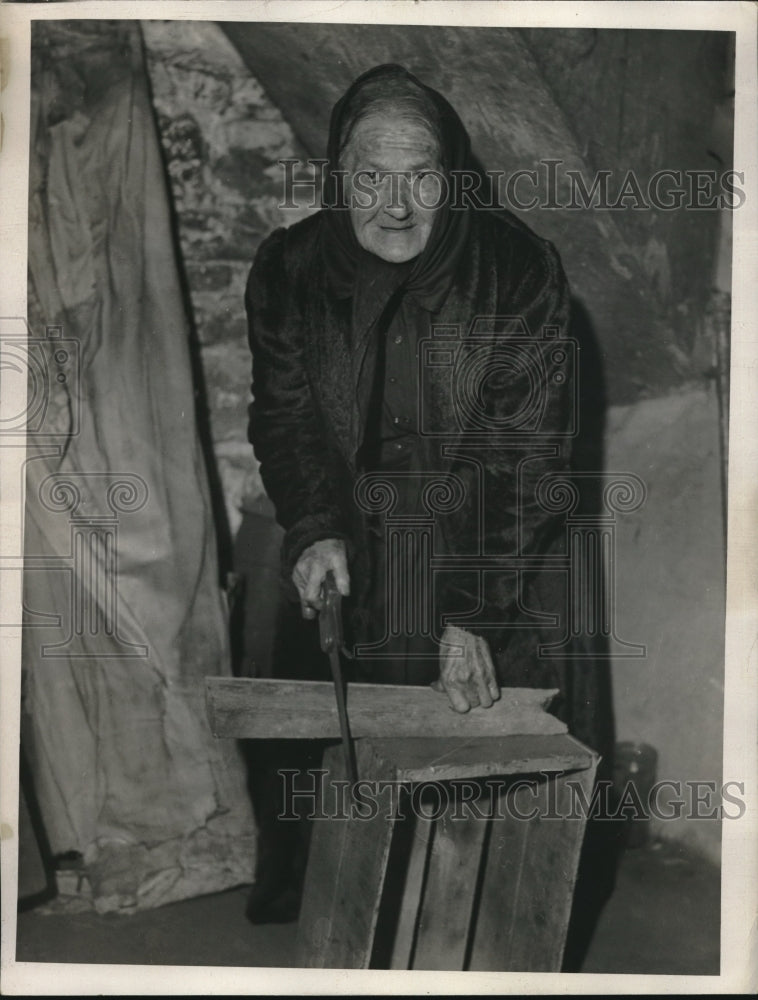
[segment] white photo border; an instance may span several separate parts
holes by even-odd
[[[724,753],[724,779],[744,782],[745,813],[738,822],[723,823],[721,973],[717,977],[589,974],[446,973],[27,963],[15,961],[18,824],[18,771],[21,629],[3,629],[0,683],[2,886],[2,982],[6,995],[58,994],[360,994],[379,993],[497,994],[748,993],[757,989],[758,946],[755,916],[758,897],[758,683],[758,423],[755,404],[758,394],[758,129],[758,67],[756,53],[758,6],[739,2],[459,2],[396,0],[392,2],[249,2],[245,0],[115,0],[4,4],[0,12],[2,147],[0,154],[0,245],[1,251],[0,316],[26,316],[27,223],[30,85],[30,22],[63,19],[128,19],[388,23],[514,27],[645,28],[736,32],[735,168],[745,173],[746,202],[734,213],[733,250]],[[1,447],[0,553],[21,553],[23,526],[22,468],[26,449]],[[21,572],[0,588],[0,621],[20,621]],[[22,412],[25,399],[0,392],[0,414]]]

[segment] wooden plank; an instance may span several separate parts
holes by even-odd
[[[586,818],[577,810],[569,781],[581,788],[588,800],[594,782],[597,757],[589,768],[576,774],[555,776],[541,782],[535,795],[526,787],[511,796],[511,804],[498,810],[504,818],[494,818],[475,928],[469,969],[479,971],[556,972],[560,971]],[[518,819],[515,810],[526,816],[536,808],[538,814],[531,819]]]
[[[547,734],[566,733],[566,725],[545,711],[557,691],[523,688],[503,688],[501,699],[488,709],[476,708],[465,714],[456,713],[449,705],[447,697],[426,686],[352,684],[348,684],[347,705],[353,737],[419,737],[443,734],[447,736],[504,735],[531,733]],[[331,683],[247,678],[208,677],[206,681],[207,706],[212,732],[216,737],[239,738],[339,738],[340,732],[334,689]]]
[[[528,827],[526,821],[518,821],[506,816],[505,802],[506,794],[502,790],[495,800],[498,804],[497,815],[492,818],[487,855],[485,859],[481,894],[473,930],[473,938],[469,969],[500,971],[512,969],[511,960],[512,943],[518,912],[516,901],[519,895],[520,879],[527,843]],[[526,791],[512,795],[513,809],[526,814],[533,805]]]
[[[391,795],[387,792],[376,797],[378,807],[375,817],[367,819],[332,818],[316,821],[313,832],[298,928],[297,963],[300,967],[323,968],[369,968],[370,959],[396,813],[390,807]],[[364,780],[379,781],[393,778],[392,768],[374,754],[368,741],[356,747],[359,772]],[[324,766],[329,769],[331,779],[345,780],[344,761],[341,747],[331,747],[325,753]]]
[[[483,843],[488,820],[471,816],[464,818],[454,818],[449,811],[435,823],[428,873],[418,920],[418,927],[411,967],[416,970],[463,971]]]
[[[581,770],[592,766],[597,756],[566,734],[546,735],[476,736],[466,740],[446,738],[372,739],[371,743],[375,752],[394,765],[398,780],[412,782],[439,781],[531,773]]]
[[[411,968],[412,953],[422,894],[424,876],[433,835],[433,822],[422,802],[418,814],[414,819],[414,827],[413,836],[411,840],[401,904],[394,939],[389,968],[407,970]]]
[[[519,916],[513,941],[512,966],[527,971],[560,971],[572,901],[580,851],[586,825],[586,816],[576,818],[538,819],[531,824],[528,846],[524,861],[521,884],[522,891],[518,898]],[[551,790],[555,792],[555,808],[560,816],[568,816],[572,807],[572,794],[564,775],[544,783],[540,808],[551,809],[548,799]],[[591,789],[596,769],[592,768],[571,777],[587,791]]]

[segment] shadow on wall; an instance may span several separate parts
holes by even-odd
[[[601,350],[589,313],[580,300],[572,296],[570,336],[576,341],[578,350],[579,393],[578,432],[572,447],[572,470],[590,475],[580,493],[580,513],[589,517],[603,513],[602,489],[603,485],[607,400],[607,394]],[[566,972],[580,972],[602,911],[615,887],[617,870],[623,847],[622,829],[618,821],[599,818],[588,822],[580,859],[562,969]],[[613,774],[613,750],[616,732],[611,672],[607,639],[599,633],[594,639],[592,668],[597,669],[602,682],[596,687],[598,703],[595,707],[603,754],[598,770],[597,780],[610,781]],[[575,661],[574,670],[581,670],[584,661]],[[603,566],[600,572],[607,573],[608,567]]]

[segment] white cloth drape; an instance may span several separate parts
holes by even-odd
[[[253,880],[254,827],[241,760],[234,745],[212,739],[205,714],[204,676],[229,672],[226,617],[220,588],[207,479],[196,428],[187,321],[181,293],[157,135],[147,89],[137,22],[38,22],[34,24],[29,258],[33,293],[47,330],[34,329],[29,348],[42,375],[29,388],[44,398],[42,418],[29,438],[25,546],[24,736],[45,826],[54,852],[81,851],[97,909],[104,911],[147,907]]]

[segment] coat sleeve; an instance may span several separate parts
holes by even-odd
[[[570,450],[569,430],[573,417],[576,365],[566,378],[565,361],[559,363],[561,343],[541,351],[544,365],[538,387],[545,400],[537,434],[525,432],[519,445],[505,443],[497,436],[471,450],[479,462],[476,477],[471,471],[471,465],[458,467],[466,479],[471,502],[481,501],[481,516],[470,503],[459,514],[453,540],[452,553],[477,553],[481,539],[484,555],[506,557],[538,553],[562,526],[561,517],[544,510],[537,501],[536,486],[544,474],[568,471]],[[519,279],[509,282],[498,295],[498,312],[504,316],[517,316],[525,320],[531,342],[540,339],[544,326],[557,328],[559,340],[568,337],[570,305],[569,289],[557,252],[551,243],[533,238],[527,266],[507,268],[511,274],[519,272]],[[508,569],[486,571],[482,584],[476,573],[451,574],[442,589],[439,609],[444,616],[478,608],[477,621],[497,622],[500,629],[460,620],[460,626],[500,646],[519,614],[521,597],[529,574]],[[524,383],[502,366],[494,362],[491,378],[481,378],[481,400],[487,411],[494,418],[512,413],[525,391]],[[570,342],[566,353],[573,358]]]
[[[336,495],[329,452],[325,440],[323,423],[312,393],[304,346],[304,326],[297,313],[292,274],[288,273],[285,256],[286,229],[278,229],[261,244],[249,276],[245,295],[250,346],[253,358],[252,401],[249,411],[248,436],[260,465],[260,474],[267,493],[274,505],[278,521],[285,530],[282,553],[284,574],[288,578],[301,552],[316,540],[324,538],[347,538],[345,519]]]

